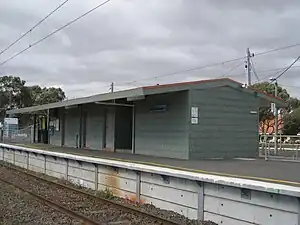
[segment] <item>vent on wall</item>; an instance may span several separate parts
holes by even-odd
[[[167,106],[165,105],[157,105],[153,106],[151,109],[150,107],[150,112],[163,112],[167,111]]]

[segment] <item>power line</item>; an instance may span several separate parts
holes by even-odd
[[[95,7],[78,17],[74,19],[57,29],[47,35],[30,45],[26,48],[15,54],[4,61],[0,63],[0,67],[1,66],[5,64],[19,55],[25,52],[34,46],[42,42],[58,32],[69,26],[75,22],[79,20],[87,15],[92,12],[104,5],[111,1],[112,0],[106,0],[106,1],[100,4],[99,4]]]
[[[168,74],[164,74],[159,76],[155,76],[153,77],[147,78],[140,80],[137,81],[137,80],[125,83],[128,84],[130,84],[135,83],[139,81],[149,80],[158,78],[170,76],[175,75],[182,73],[194,71],[204,69],[211,67],[217,66],[228,63],[240,60],[246,59],[248,57],[244,56],[242,57],[236,58],[228,60],[218,63],[214,63],[201,66],[192,68],[190,69],[176,71]],[[300,43],[295,44],[276,48],[254,54],[255,56],[259,56],[267,54],[274,52],[283,50],[295,47],[300,46]]]
[[[255,56],[259,56],[267,54],[274,52],[283,50],[295,47],[300,46],[300,43],[296,43],[296,44],[284,46],[276,48],[261,52],[255,54]]]
[[[223,75],[218,78],[221,78],[227,76],[225,75],[233,71],[239,67],[244,64],[243,60],[242,63],[240,63],[233,67],[229,70],[227,72],[223,73]]]
[[[293,85],[280,84],[280,86],[294,88],[300,88],[300,84],[299,86]]]
[[[217,66],[226,64],[232,62],[244,59],[246,57],[239,57],[241,58],[237,58],[228,60],[221,62],[216,63],[208,64],[201,66],[196,67],[189,69],[176,71],[171,73],[164,74],[157,76],[146,78],[138,80],[132,81],[123,84],[130,84],[135,83],[139,81],[151,80],[153,79],[165,77],[176,75],[182,73],[189,72],[193,71],[200,70],[208,68]]]
[[[252,71],[253,71],[258,82],[260,81],[260,80],[256,72],[256,70],[254,64],[254,63],[251,57],[250,58]]]
[[[300,58],[300,56],[299,56],[292,62],[294,63],[292,63],[281,73],[275,78],[275,80],[279,79],[282,75],[290,69]]]
[[[0,56],[1,55],[22,39],[28,34],[30,33],[37,27],[53,14],[57,11],[69,1],[70,0],[66,0],[63,2],[48,14],[41,20],[28,30],[28,31],[23,34],[18,38],[10,44],[0,52]]]

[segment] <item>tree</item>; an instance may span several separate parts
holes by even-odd
[[[253,90],[258,90],[267,92],[268,94],[275,95],[275,87],[274,83],[264,82],[260,83],[257,83],[252,85],[251,88],[255,89]],[[278,91],[278,97],[282,99],[284,101],[288,101],[290,99],[290,95],[288,94],[287,90],[283,88],[279,85],[277,89]]]
[[[284,126],[283,130],[284,134],[290,135],[294,135],[299,133],[300,131],[300,107],[298,107],[298,108],[294,110],[290,113],[286,115]]]
[[[16,108],[24,107],[31,103],[30,94],[27,89],[25,85],[26,82],[18,77],[8,76],[2,76],[4,77],[0,77],[0,104],[1,108],[6,108],[10,105]]]
[[[65,100],[66,97],[65,94],[61,88],[56,88],[52,87],[48,88],[40,88],[42,87],[35,85],[37,86],[32,86],[27,88],[30,90],[31,98],[32,99],[34,100],[32,104],[33,105],[38,105],[51,103]]]
[[[300,120],[297,120],[294,113],[292,113],[295,109],[300,107],[300,100],[296,98],[290,97],[290,96],[286,89],[285,89],[280,86],[278,86],[278,97],[282,99],[284,101],[288,103],[288,108],[283,110],[281,110],[282,115],[281,116],[283,123],[283,133],[286,134],[296,134],[297,126],[298,128],[300,124]],[[274,121],[274,115],[271,111],[270,107],[266,108],[260,109],[259,114],[260,125],[264,128],[266,127],[267,126],[265,125],[270,123],[270,121]],[[258,83],[251,86],[255,90],[265,91],[266,92],[273,95],[275,94],[275,86],[273,83],[263,82],[262,83]],[[282,124],[278,123],[279,126],[282,126]],[[262,127],[261,130],[263,130]]]
[[[290,97],[292,98],[289,98],[287,102],[288,102],[289,108],[288,110],[291,111],[300,107],[300,100],[296,98]]]
[[[1,119],[5,118],[5,110],[11,107],[14,108],[19,108],[37,105],[51,103],[61,101],[66,98],[65,94],[61,88],[56,88],[52,87],[48,88],[42,88],[38,85],[32,86],[26,86],[26,82],[19,77],[9,76],[0,77],[0,97]],[[30,121],[30,116],[26,115],[22,115],[20,118],[20,124]]]

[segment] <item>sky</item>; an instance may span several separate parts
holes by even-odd
[[[300,43],[300,0],[254,0],[250,1],[232,0],[223,1],[219,0],[112,0],[105,5],[6,63],[0,66],[0,75],[9,75],[18,76],[25,80],[28,85],[54,86],[63,88],[69,98],[81,97],[109,91],[109,84],[114,81],[115,91],[139,86],[226,77],[245,83],[246,77],[243,59],[227,63],[221,62],[245,56],[248,46],[254,55],[252,59],[257,78],[253,72],[252,82],[267,81],[281,71],[276,69],[285,68],[300,55],[300,46],[257,56],[255,54],[279,47]],[[11,0],[0,2],[0,52],[65,0]],[[38,40],[99,4],[101,0],[69,0],[63,7],[12,47],[0,55],[0,63],[29,46]],[[292,96],[300,97],[300,61],[279,79],[279,84],[286,88]],[[201,66],[220,62],[220,65],[206,68]]]

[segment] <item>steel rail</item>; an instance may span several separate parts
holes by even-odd
[[[134,207],[134,206],[122,204],[99,196],[97,196],[86,191],[85,190],[76,188],[69,185],[59,183],[54,181],[47,178],[42,177],[32,173],[33,172],[25,171],[22,167],[22,170],[18,168],[14,165],[6,162],[5,163],[0,163],[0,165],[24,174],[35,178],[43,181],[52,185],[71,190],[78,193],[91,197],[99,201],[109,205],[113,206],[130,213],[136,213],[144,216],[154,220],[159,223],[165,225],[182,225],[171,220],[169,220],[165,218],[139,209]]]
[[[80,214],[70,210],[67,208],[59,204],[45,198],[31,191],[25,189],[16,184],[6,180],[0,177],[0,181],[14,187],[15,188],[21,190],[21,191],[30,195],[41,202],[42,203],[52,208],[69,216],[77,220],[82,221],[84,225],[104,225],[104,223],[99,223],[88,218],[83,215]]]

